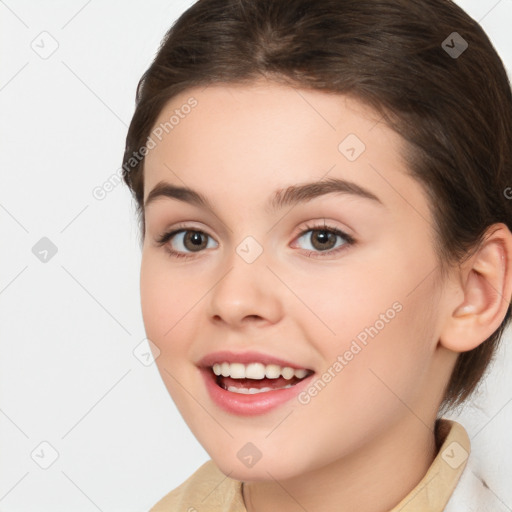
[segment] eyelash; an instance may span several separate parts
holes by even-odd
[[[324,257],[323,254],[332,255],[337,253],[356,243],[355,239],[346,233],[335,227],[324,224],[312,226],[306,225],[305,229],[300,232],[296,238],[299,239],[304,235],[310,231],[325,231],[339,236],[345,240],[345,243],[340,247],[326,251],[307,251],[307,256],[313,258],[320,258]],[[183,258],[187,259],[193,257],[195,253],[181,253],[170,248],[167,244],[174,236],[180,233],[189,231],[201,234],[211,238],[208,234],[200,230],[185,225],[164,233],[156,241],[158,246],[165,246],[165,249],[171,258]]]

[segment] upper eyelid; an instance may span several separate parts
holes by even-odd
[[[327,230],[336,230],[346,234],[347,236],[351,236],[346,229],[330,225],[326,221],[322,221],[326,224],[315,224],[316,220],[311,224],[310,220],[307,225],[302,227],[299,231],[295,236],[301,235],[308,231],[315,230],[321,230],[323,227]],[[171,232],[173,232],[175,235],[183,231],[192,231],[204,233],[212,238],[215,238],[205,229],[191,225],[183,224],[179,224],[174,227],[162,230],[164,234]]]

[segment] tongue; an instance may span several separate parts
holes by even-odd
[[[293,385],[302,380],[294,376],[293,378],[288,380],[281,376],[275,379],[270,379],[266,378],[262,379],[251,379],[247,378],[241,379],[236,379],[229,377],[218,376],[217,383],[221,385],[226,389],[230,386],[234,386],[238,388],[254,388],[259,389],[267,387],[278,389],[284,387],[289,384]]]

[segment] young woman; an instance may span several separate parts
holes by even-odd
[[[469,459],[470,441],[462,424],[442,418],[445,412],[467,400],[483,376],[509,320],[512,289],[512,95],[504,66],[480,26],[449,0],[200,0],[186,11],[169,30],[156,57],[140,81],[123,163],[124,177],[137,202],[142,238],[141,299],[146,334],[158,351],[157,364],[165,385],[188,425],[212,459],[153,507],[152,511],[278,511],[439,512],[455,506],[451,498]]]

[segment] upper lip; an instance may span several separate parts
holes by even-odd
[[[304,366],[273,356],[253,351],[249,351],[238,353],[225,350],[211,353],[206,355],[198,362],[198,366],[203,367],[211,367],[216,363],[224,363],[222,362],[247,364],[252,363],[261,363],[265,365],[274,364],[283,367],[290,367],[294,369],[310,369]]]

